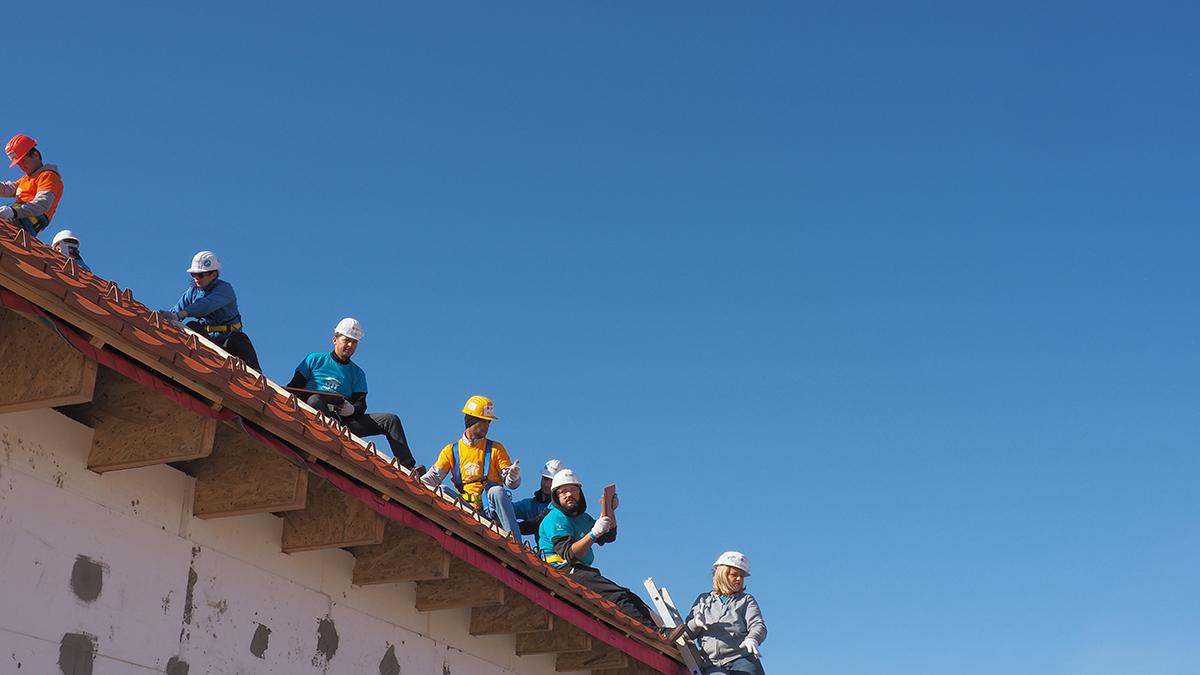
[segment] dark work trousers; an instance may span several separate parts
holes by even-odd
[[[321,395],[311,395],[306,402],[316,410],[338,417],[341,421],[352,433],[361,438],[377,435],[386,435],[392,454],[401,466],[411,470],[417,465],[410,451],[400,419],[393,413],[378,413],[356,414],[345,417],[335,415],[338,405],[327,403]]]
[[[261,373],[261,369],[255,349],[249,337],[241,330],[224,333],[208,333],[199,322],[187,322],[186,327],[207,338],[230,354],[241,358],[248,366]]]
[[[598,594],[605,599],[616,604],[619,610],[631,618],[656,631],[657,625],[654,620],[651,611],[641,598],[629,589],[621,586],[601,575],[597,569],[579,563],[575,563],[565,570],[570,578]]]

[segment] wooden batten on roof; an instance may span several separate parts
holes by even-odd
[[[515,634],[517,654],[555,653],[557,670],[588,670],[605,675],[686,672],[674,647],[544,562],[536,554],[477,519],[472,512],[429,491],[404,469],[241,362],[135,301],[131,292],[84,270],[5,221],[0,222],[0,380],[14,385],[0,394],[0,413],[52,406],[95,430],[88,468],[106,472],[168,462],[196,479],[194,516],[212,518],[271,512],[284,516],[281,549],[293,553],[332,547],[346,548],[355,558],[352,583],[362,585],[416,581],[416,603],[422,612],[471,607],[471,634]]]

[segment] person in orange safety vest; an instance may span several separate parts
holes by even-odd
[[[16,198],[13,204],[0,206],[0,218],[8,221],[36,236],[48,225],[54,215],[63,191],[63,183],[57,166],[43,163],[41,153],[36,147],[37,141],[25,135],[16,135],[6,145],[6,154],[11,161],[10,168],[19,165],[26,175],[16,182],[0,181],[0,198]]]

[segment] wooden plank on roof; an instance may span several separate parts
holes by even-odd
[[[504,605],[499,606],[479,607],[472,607],[469,631],[471,635],[484,635],[511,634],[527,632],[539,632],[552,630],[554,622],[550,612],[523,595],[514,592],[506,594]]]
[[[211,453],[217,424],[216,420],[196,414],[148,388],[102,365],[98,370],[94,395],[90,403],[61,407],[60,411],[94,430],[93,441],[87,468],[97,472],[141,467],[205,457]]]
[[[306,502],[303,509],[285,513],[280,548],[286,553],[377,544],[383,543],[385,534],[385,519],[367,505],[339,490],[325,479],[314,476],[308,481]]]
[[[585,651],[560,652],[556,657],[555,667],[557,672],[580,670],[591,670],[611,668],[626,668],[629,664],[630,660],[625,653],[598,641],[593,641],[593,649]]]
[[[39,320],[11,309],[0,307],[0,380],[4,385],[0,390],[0,413],[5,413],[90,402],[93,396],[98,365],[75,349]]]
[[[376,545],[352,547],[348,549],[355,557],[352,583],[356,585],[366,585],[412,581],[448,579],[450,571],[450,556],[437,540],[426,534],[391,521],[386,521],[383,542]]]
[[[213,453],[208,457],[181,464],[177,467],[197,479],[192,514],[200,518],[209,518],[292,511],[304,508],[307,494],[308,472],[290,461],[278,452],[254,439],[232,425],[220,424],[216,430]]]
[[[505,596],[504,586],[495,578],[472,565],[456,557],[451,557],[449,575],[449,579],[430,581],[417,581],[415,591],[416,596],[415,605],[419,611],[427,611],[480,606],[499,606],[503,604]]]
[[[563,620],[555,621],[552,630],[544,632],[517,633],[516,638],[516,653],[520,655],[574,651],[590,651],[593,643],[591,636],[575,626]]]

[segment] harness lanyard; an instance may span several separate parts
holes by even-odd
[[[489,483],[493,483],[487,478],[490,471],[491,461],[492,440],[486,440],[483,461],[483,473],[482,478],[473,480],[472,482],[484,482],[484,487],[480,493],[479,499],[481,504],[475,508],[486,511],[488,506],[486,493]],[[452,447],[452,479],[456,488],[465,500],[474,504],[474,500],[465,490],[465,485],[461,474],[459,450],[459,442],[455,442]]]

